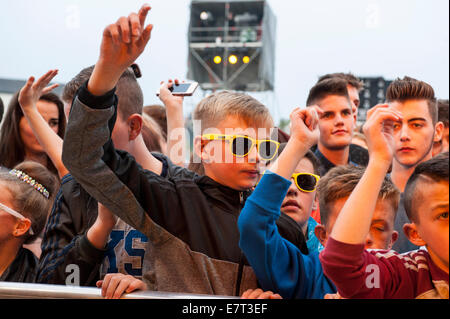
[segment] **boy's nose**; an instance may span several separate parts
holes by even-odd
[[[335,117],[335,125],[338,126],[342,126],[344,123],[342,116],[339,114],[338,113]]]
[[[369,249],[372,248],[373,244],[373,240],[371,234],[369,233],[366,238],[365,241],[365,249]]]
[[[404,142],[409,140],[410,139],[409,134],[408,127],[405,125],[403,125],[400,132],[400,140]]]
[[[298,192],[298,189],[294,182],[291,182],[291,184],[288,190],[287,196],[296,196]]]
[[[259,163],[260,161],[260,157],[259,152],[256,145],[254,145],[251,149],[247,156],[248,158],[248,162],[251,163]]]

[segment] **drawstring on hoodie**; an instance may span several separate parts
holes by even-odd
[[[238,272],[237,276],[236,285],[235,296],[239,296],[240,294],[240,288],[242,279],[244,264],[244,259],[245,257],[241,250],[241,252],[239,262]],[[241,206],[245,205],[244,204],[244,192],[239,192],[240,202]]]

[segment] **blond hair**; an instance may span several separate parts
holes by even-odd
[[[225,119],[230,116],[234,116],[245,121],[247,125],[258,127],[273,127],[273,120],[267,107],[265,106],[254,98],[247,94],[228,91],[221,91],[210,95],[200,101],[193,112],[193,119],[201,121],[202,128],[201,131],[203,133],[205,129],[212,128]]]

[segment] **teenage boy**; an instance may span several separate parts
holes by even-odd
[[[215,127],[216,133],[205,131],[194,142],[195,148],[202,160],[206,176],[199,176],[179,167],[182,173],[172,178],[167,179],[146,170],[128,153],[116,153],[110,136],[117,100],[114,94],[114,88],[120,75],[143,51],[150,38],[152,25],[143,26],[150,7],[145,4],[139,12],[119,19],[117,23],[110,25],[104,30],[99,59],[88,82],[80,88],[72,107],[63,147],[63,161],[75,178],[91,194],[113,213],[148,237],[148,242],[144,265],[144,280],[148,289],[153,290],[227,295],[241,295],[245,290],[257,287],[256,277],[246,261],[238,245],[239,235],[237,225],[237,218],[250,189],[254,186],[259,176],[260,157],[269,159],[276,154],[278,143],[267,138],[273,125],[268,109],[250,96],[238,93],[224,92],[213,94],[202,100],[196,108],[194,118],[202,120],[202,129]],[[120,286],[124,292],[126,288],[114,279],[110,291]],[[233,134],[228,134],[231,127]]]
[[[402,120],[397,121],[394,125],[394,131],[395,149],[393,159],[391,175],[392,180],[397,187],[403,192],[407,181],[417,165],[432,158],[432,151],[434,142],[441,139],[443,128],[443,124],[438,121],[438,115],[435,96],[433,88],[427,83],[408,77],[402,79],[398,79],[392,82],[388,88],[386,96],[390,109],[394,110],[402,115]],[[403,203],[404,199],[402,195],[398,213],[397,214],[395,228],[399,233],[399,238],[393,249],[401,253],[419,248],[409,241],[403,231],[403,225],[408,222]]]
[[[331,78],[320,81],[310,90],[307,102],[307,106],[318,105],[323,111],[319,117],[319,124],[320,136],[315,154],[322,164],[322,173],[325,174],[330,169],[336,166],[350,164],[359,165],[352,160],[350,150],[354,127],[356,119],[348,93],[346,81],[340,78]]]
[[[318,252],[313,252],[307,255],[302,254],[298,249],[279,236],[275,222],[280,214],[283,199],[291,184],[290,179],[298,162],[310,147],[318,138],[318,130],[314,128],[314,115],[310,113],[313,109],[301,110],[297,109],[291,114],[292,128],[292,135],[286,147],[277,160],[264,175],[253,193],[248,199],[238,221],[241,236],[239,243],[255,272],[263,290],[269,290],[279,294],[284,298],[324,298],[325,294],[337,292],[335,286],[323,273]],[[320,213],[323,224],[316,227],[315,232],[321,243],[325,246],[330,232],[342,206],[353,190],[363,173],[364,169],[350,165],[333,168],[319,182],[319,195]],[[383,189],[378,198],[377,213],[373,220],[373,226],[366,239],[366,248],[388,248],[396,238],[393,225],[399,197],[399,192],[390,181],[386,178]]]
[[[448,226],[449,190],[449,160],[447,152],[421,164],[416,167],[405,188],[405,207],[412,223],[404,226],[409,239],[417,245],[425,245],[427,249],[422,249],[398,255],[395,251],[366,251],[363,244],[368,232],[383,180],[389,169],[395,152],[392,123],[402,121],[402,115],[384,105],[379,105],[368,112],[368,121],[364,126],[364,132],[367,137],[370,156],[370,161],[363,177],[343,207],[335,223],[326,247],[320,255],[324,273],[334,282],[342,298],[444,298],[449,299],[448,281],[449,277],[449,230]]]
[[[346,81],[348,94],[352,105],[352,110],[354,114],[356,120],[358,112],[358,108],[360,104],[360,99],[359,95],[360,91],[364,88],[364,84],[361,80],[351,73],[332,73],[321,76],[318,80],[318,82],[329,79],[334,78],[338,78]],[[350,156],[353,162],[357,164],[362,166],[366,166],[368,162],[368,154],[367,149],[357,144],[351,143],[349,147]],[[354,138],[351,140],[354,142]]]

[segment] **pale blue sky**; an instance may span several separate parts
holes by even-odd
[[[320,75],[331,72],[350,72],[362,76],[381,76],[390,79],[407,75],[429,82],[434,87],[438,98],[449,98],[449,0],[317,0],[313,1],[295,0],[268,0],[277,19],[276,57],[275,66],[276,73],[274,93],[263,93],[254,95],[270,108],[277,122],[280,117],[287,118],[294,107],[303,106],[310,88]],[[95,63],[103,29],[106,25],[116,21],[120,17],[138,9],[144,1],[94,0],[7,0],[1,2],[0,19],[0,37],[2,44],[0,51],[0,78],[24,79],[31,75],[39,76],[52,68],[58,68],[60,72],[55,81],[67,82],[82,68]],[[149,45],[138,61],[143,73],[140,83],[144,92],[145,104],[160,103],[155,94],[160,81],[173,77],[185,78],[187,71],[187,38],[190,0],[155,0],[148,3],[153,7],[148,18],[155,26]],[[185,108],[188,113],[205,93],[198,90],[194,97],[186,99]]]

